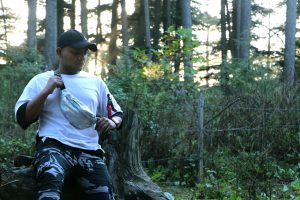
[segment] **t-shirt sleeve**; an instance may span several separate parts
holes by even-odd
[[[34,121],[30,123],[26,123],[25,117],[26,111],[26,107],[29,101],[31,101],[37,94],[36,79],[38,78],[34,77],[29,82],[25,87],[21,95],[15,105],[15,118],[19,125],[24,129],[25,129],[32,123],[36,121],[37,121],[38,118],[34,120]]]

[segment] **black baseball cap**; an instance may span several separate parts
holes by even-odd
[[[58,47],[62,48],[68,46],[69,46],[76,49],[87,48],[92,51],[97,51],[97,46],[95,45],[97,44],[91,43],[85,38],[83,34],[78,31],[74,29],[71,29],[61,34],[58,39],[57,46]]]

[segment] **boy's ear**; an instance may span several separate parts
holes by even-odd
[[[57,46],[56,51],[57,55],[60,55],[62,50],[62,48],[58,47]]]

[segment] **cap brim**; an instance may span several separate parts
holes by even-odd
[[[92,51],[95,52],[97,51],[97,47],[96,44],[88,42],[89,41],[80,41],[80,42],[70,45],[72,48],[78,49],[87,48]]]

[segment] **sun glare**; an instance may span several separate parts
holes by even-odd
[[[27,29],[28,9],[27,1],[23,0],[18,0],[18,6],[16,6],[16,2],[11,0],[3,0],[3,6],[9,8],[11,14],[15,16],[17,21],[13,24],[14,28],[8,35],[8,40],[9,44],[13,46],[17,46],[25,42],[27,33]],[[110,32],[111,13],[112,12],[106,11],[101,13],[101,22],[103,26],[103,34]],[[46,13],[45,9],[45,5],[40,5],[38,2],[37,9],[37,16],[38,20],[44,19]],[[80,1],[78,0],[76,2],[76,24],[77,22],[76,28],[80,30]],[[126,1],[126,9],[129,16],[134,12],[134,6],[135,0]],[[88,21],[88,27],[90,33],[94,33],[96,29],[97,24],[95,23],[97,19],[93,19]],[[98,1],[87,1],[87,9],[91,9],[97,6]],[[70,29],[70,19],[67,17],[64,18],[65,25],[64,29]],[[101,4],[111,4],[113,0],[101,0]],[[71,0],[67,1],[67,3],[71,3]],[[119,15],[120,13],[120,9],[118,9]]]

